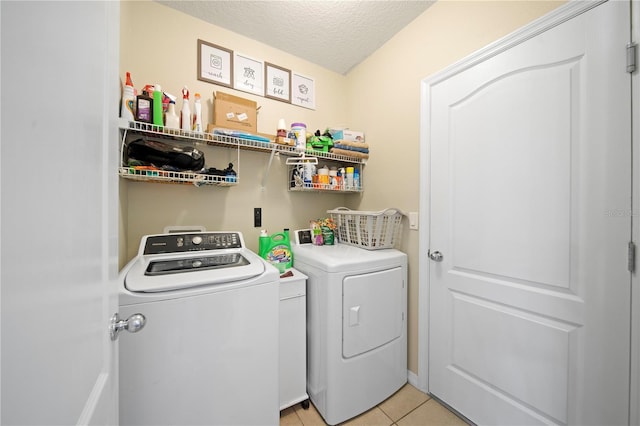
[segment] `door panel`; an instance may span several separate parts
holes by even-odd
[[[116,119],[120,92],[118,78],[119,2],[92,2],[0,2],[2,41],[1,191],[2,195],[2,306],[1,424],[6,425],[30,424],[34,425],[117,424],[117,345],[108,338],[109,316],[117,311],[118,240],[117,175],[118,152]]]
[[[629,379],[630,275],[626,268],[627,246],[631,231],[629,214],[631,195],[630,76],[626,73],[625,47],[628,41],[629,3],[609,1],[570,20],[433,81],[429,88],[429,130],[431,169],[430,249],[444,253],[443,261],[430,263],[429,391],[478,424],[624,424],[628,423]]]
[[[403,288],[404,284],[401,267],[376,272],[346,277],[343,283],[343,357],[349,358],[374,349],[400,337],[402,333],[403,317]]]
[[[492,274],[536,285],[569,286],[571,190],[571,135],[576,134],[575,123],[571,118],[571,107],[579,102],[569,83],[579,72],[579,64],[561,63],[520,70],[499,77],[450,107],[451,192],[452,264],[456,269]]]

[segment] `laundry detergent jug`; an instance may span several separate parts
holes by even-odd
[[[293,255],[290,244],[289,230],[284,228],[284,232],[271,235],[267,234],[266,230],[262,230],[259,240],[259,255],[266,260],[278,268],[281,273],[293,266]]]

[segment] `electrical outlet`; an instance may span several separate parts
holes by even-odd
[[[418,212],[409,212],[409,223],[410,229],[415,230],[419,229],[418,228]]]
[[[254,208],[254,227],[261,227],[262,225],[262,209],[260,208]]]

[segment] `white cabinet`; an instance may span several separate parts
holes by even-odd
[[[308,395],[306,391],[306,372],[307,368],[306,357],[306,284],[307,276],[292,268],[293,277],[280,278],[280,305],[279,348],[280,352],[279,365],[279,371],[280,384],[279,389],[280,411],[301,401],[305,409],[309,407]]]

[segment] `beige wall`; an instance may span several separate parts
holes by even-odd
[[[163,226],[201,224],[212,230],[240,230],[251,248],[257,250],[259,228],[253,228],[252,207],[263,207],[263,227],[274,233],[285,227],[295,229],[306,226],[308,220],[323,215],[326,210],[340,205],[370,211],[394,206],[405,212],[419,211],[419,135],[420,81],[559,6],[561,1],[441,1],[436,3],[345,77],[273,48],[148,1],[128,1],[121,4],[121,77],[130,70],[136,88],[157,83],[174,95],[178,95],[183,85],[188,85],[191,93],[200,92],[206,101],[203,108],[205,121],[211,121],[212,91],[219,90],[255,100],[261,106],[258,122],[259,132],[273,133],[279,117],[288,122],[303,121],[313,130],[338,125],[364,131],[372,152],[364,172],[365,191],[363,195],[289,193],[286,189],[287,178],[283,161],[276,159],[268,171],[268,154],[240,151],[240,184],[229,188],[171,185],[121,181],[121,265],[134,256],[141,236],[162,231]],[[315,78],[317,94],[317,109],[313,111],[199,81],[196,77],[196,42],[198,38],[292,69]],[[406,224],[401,248],[409,254],[409,369],[417,374],[418,363],[418,231],[409,231]],[[205,152],[208,166],[220,168],[235,160],[236,151],[212,148]],[[267,171],[268,178],[263,189],[261,184]]]
[[[367,189],[358,208],[366,211],[394,205],[405,212],[419,211],[419,195],[420,81],[559,6],[563,2],[547,1],[438,1],[349,74],[347,87],[349,124],[354,128],[365,130],[373,154],[366,167]],[[409,334],[408,363],[410,371],[418,373],[418,231],[405,231],[402,250],[409,254]]]
[[[279,119],[284,118],[287,123],[304,121],[310,130],[345,124],[347,78],[291,55],[150,1],[123,1],[121,5],[121,79],[130,71],[135,87],[139,89],[148,84],[160,84],[165,91],[179,97],[177,108],[182,106],[180,91],[185,84],[189,87],[192,103],[194,93],[199,92],[203,97],[203,115],[205,124],[212,121],[212,107],[213,91],[221,91],[254,100],[259,104],[258,127],[259,132],[274,134]],[[324,216],[327,209],[345,205],[349,206],[358,200],[342,194],[289,193],[287,189],[287,176],[284,159],[276,158],[268,169],[269,154],[242,150],[238,166],[236,150],[204,147],[208,167],[225,168],[230,160],[235,165],[234,169],[239,172],[240,184],[230,187],[175,185],[129,181],[121,182],[121,262],[121,266],[135,255],[141,236],[161,232],[166,225],[202,225],[211,230],[237,230],[242,232],[249,247],[257,252],[260,228],[253,228],[253,207],[263,208],[263,227],[271,233],[278,232],[287,227],[293,230],[308,227],[309,220]],[[265,61],[291,69],[315,78],[317,110],[306,109],[197,80],[197,39],[201,39]],[[264,174],[269,177],[262,188]]]

